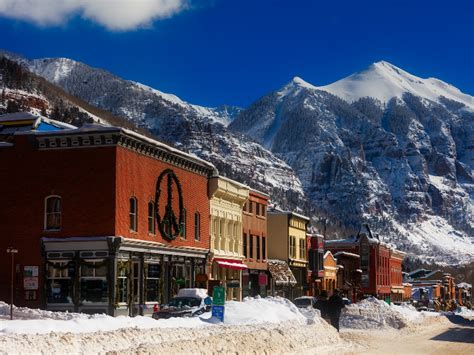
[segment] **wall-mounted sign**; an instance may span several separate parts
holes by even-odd
[[[258,279],[259,286],[267,286],[268,284],[268,278],[267,274],[263,273],[260,273]]]
[[[38,277],[38,273],[39,267],[37,266],[24,266],[24,277]]]
[[[23,282],[23,286],[24,290],[38,290],[38,277],[24,277]]]
[[[183,211],[184,207],[181,186],[179,181],[172,169],[165,169],[159,176],[156,183],[155,202],[155,214],[159,231],[163,238],[172,241],[182,232],[183,220]],[[163,215],[160,215],[160,198],[162,195],[161,186],[165,177],[166,177],[166,191],[162,193],[166,197],[166,201],[163,205],[162,210]],[[178,198],[178,211],[173,210],[173,202],[174,198]],[[177,196],[173,196],[173,185],[175,185]]]

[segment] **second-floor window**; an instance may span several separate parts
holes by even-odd
[[[155,234],[155,205],[153,201],[150,201],[148,205],[148,232],[151,234]]]
[[[251,233],[249,236],[249,258],[254,258],[253,247],[253,236]]]
[[[130,223],[130,231],[137,231],[137,200],[135,197],[131,197],[130,200],[130,209],[129,213]]]
[[[296,238],[294,236],[290,236],[289,239],[289,256],[292,258],[296,258]]]
[[[194,230],[195,240],[200,240],[200,215],[197,211],[195,214],[194,223]]]
[[[260,248],[260,236],[257,236],[256,239],[256,259],[259,260],[261,259]]]
[[[266,237],[262,236],[262,260],[265,260],[266,258]]]
[[[247,243],[247,235],[245,232],[243,235],[243,253],[246,258],[248,258]]]
[[[181,231],[180,229],[181,237],[184,239],[186,239],[186,220],[187,216],[186,213],[186,209],[183,209],[182,212],[183,217],[181,225]]]
[[[45,230],[61,230],[62,201],[60,196],[50,196],[45,199],[45,222],[44,226]]]
[[[306,243],[305,239],[300,239],[299,242],[299,258],[302,259],[306,259]]]

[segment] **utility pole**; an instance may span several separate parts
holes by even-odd
[[[8,247],[7,249],[7,253],[11,254],[11,283],[10,288],[11,286],[10,309],[10,319],[13,320],[13,314],[14,286],[14,279],[15,271],[14,256],[17,252],[18,254],[18,250],[12,247]]]

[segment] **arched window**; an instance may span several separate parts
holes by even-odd
[[[45,207],[44,230],[60,230],[61,228],[62,201],[60,196],[49,196],[45,198]]]
[[[194,223],[194,232],[195,240],[200,240],[200,215],[197,211],[195,214]]]
[[[130,220],[130,231],[137,231],[137,200],[135,197],[131,197],[130,200],[130,210],[129,214]]]
[[[182,212],[183,219],[181,225],[181,237],[184,239],[186,239],[186,234],[187,222],[186,217],[187,219],[186,210],[187,209],[183,209]]]
[[[151,234],[155,234],[155,205],[153,201],[150,201],[148,204],[148,232]]]

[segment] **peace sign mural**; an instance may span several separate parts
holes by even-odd
[[[156,186],[155,201],[156,205],[155,212],[158,228],[163,238],[172,241],[181,233],[181,228],[183,224],[183,202],[181,184],[172,169],[165,169],[159,176],[157,180]],[[162,193],[161,189],[162,185],[166,185],[166,192],[163,192],[166,197],[164,206],[163,215],[160,215],[160,198]],[[173,202],[174,198],[178,198],[178,213],[175,212],[173,208]],[[173,185],[176,185],[176,190],[173,189]],[[177,197],[172,195],[177,192]]]

